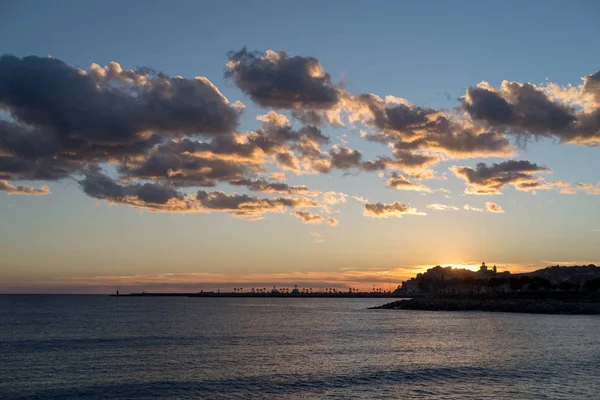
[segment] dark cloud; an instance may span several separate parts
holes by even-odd
[[[467,100],[464,104],[465,109],[473,119],[480,120],[485,120],[493,124],[505,124],[512,123],[516,118],[510,104],[497,93],[487,89],[481,88],[470,88],[467,92]]]
[[[395,202],[390,204],[380,203],[364,203],[364,215],[367,216],[377,218],[385,218],[396,217],[400,218],[407,214],[412,215],[426,215],[425,213],[419,212],[411,206],[406,204],[402,204],[398,202]]]
[[[196,198],[201,208],[208,210],[226,212],[230,212],[238,216],[251,216],[249,217],[259,216],[267,212],[282,212],[288,208],[320,207],[318,202],[302,197],[279,197],[271,199],[263,199],[241,194],[234,194],[230,195],[222,192],[214,192],[198,191]]]
[[[296,216],[301,219],[304,223],[311,224],[320,224],[325,222],[332,226],[336,226],[339,222],[333,218],[326,218],[318,214],[312,213],[308,211],[298,210],[295,213]]]
[[[111,203],[124,204],[143,209],[156,212],[172,212],[176,213],[193,212],[199,212],[193,201],[187,196],[166,185],[151,183],[122,185],[103,175],[93,175],[84,177],[79,183],[85,193],[91,197],[104,200]]]
[[[115,62],[105,69],[95,65],[88,71],[79,70],[55,58],[1,56],[0,61],[0,102],[18,121],[52,130],[57,136],[83,138],[96,142],[109,142],[124,143],[152,131],[182,134],[182,133],[211,134],[231,132],[237,124],[238,112],[206,78],[171,78],[163,74],[155,74],[148,70],[124,71]],[[115,80],[125,84],[114,85]]]
[[[399,190],[403,190],[423,192],[433,192],[430,188],[424,185],[416,183],[410,181],[405,177],[398,174],[394,172],[389,179],[386,184],[389,187],[394,188]]]
[[[133,200],[137,200],[144,204],[163,205],[167,204],[171,200],[183,200],[185,196],[174,189],[165,185],[148,183],[142,184],[121,185],[104,175],[97,176],[89,176],[79,182],[85,193],[91,197],[117,202],[127,202],[127,199]]]
[[[177,191],[173,188],[163,184],[148,183],[142,184],[120,184],[105,175],[87,176],[87,177],[79,182],[85,193],[91,197],[114,203],[124,204],[157,212],[192,213],[229,212],[237,216],[256,217],[268,212],[283,212],[289,208],[298,208],[321,207],[320,203],[301,196],[292,197],[260,198],[243,194],[228,194],[217,191],[211,192],[199,191],[194,195],[187,195]]]
[[[573,110],[561,104],[552,101],[543,91],[531,84],[527,83],[508,82],[504,81],[502,87],[502,91],[498,92],[479,87],[469,89],[464,104],[465,109],[473,119],[487,121],[492,126],[503,126],[516,129],[520,131],[535,133],[558,132],[565,130],[576,120]]]
[[[244,47],[241,51],[228,53],[229,60],[225,75],[231,78],[242,91],[251,97],[253,101],[264,107],[271,107],[281,109],[328,109],[334,107],[339,101],[338,89],[332,84],[330,75],[322,71],[321,63],[313,57],[289,56],[283,51],[275,52],[269,51],[265,54],[257,52],[249,52]]]
[[[315,196],[320,193],[265,178],[289,169],[298,175],[309,173],[328,173],[334,170],[382,171],[390,188],[428,192],[432,189],[412,181],[436,177],[432,166],[447,159],[513,156],[510,135],[532,135],[557,138],[562,142],[589,145],[600,145],[600,73],[588,75],[579,87],[505,82],[498,89],[485,83],[469,89],[456,110],[448,111],[414,105],[403,99],[387,95],[384,99],[372,94],[353,95],[333,84],[317,59],[269,51],[264,54],[244,50],[230,53],[225,75],[260,106],[286,110],[287,116],[273,111],[256,118],[263,123],[259,130],[246,132],[237,130],[242,103],[231,104],[207,78],[173,78],[146,67],[126,71],[114,61],[103,67],[93,64],[83,71],[54,58],[0,56],[0,190],[13,194],[47,194],[47,187],[33,188],[8,181],[30,180],[53,181],[74,177],[88,196],[108,201],[160,212],[229,212],[239,216],[257,217],[267,212],[292,211],[302,221],[334,223],[332,219],[299,208],[328,206],[302,196]],[[508,161],[497,164],[477,164],[476,168],[453,166],[452,171],[467,183],[466,193],[499,194],[506,184],[524,191],[555,189],[565,193],[599,193],[597,186],[559,181],[547,182],[536,174],[550,170],[527,161]],[[348,147],[351,138],[333,146],[320,128],[326,125],[362,124],[361,138],[391,146],[391,153],[365,160],[362,151]],[[423,214],[399,202],[366,204],[365,215],[380,217]],[[199,191],[194,196],[180,191],[185,187],[213,187],[223,183],[281,197],[260,198],[249,195]],[[101,173],[108,162],[118,172],[114,180]]]
[[[331,158],[331,167],[339,169],[347,169],[357,167],[361,165],[362,153],[358,150],[352,150],[346,147],[341,147],[338,149],[332,149],[329,154]]]
[[[551,170],[547,167],[538,165],[525,160],[518,161],[514,160],[510,160],[496,164],[496,162],[490,166],[484,163],[478,163],[475,169],[463,166],[454,166],[449,168],[456,176],[465,180],[468,186],[464,193],[485,195],[490,194],[500,194],[504,186],[509,184],[520,190],[528,191],[526,190],[544,189],[549,188],[547,184],[533,176],[534,174]]]
[[[31,159],[51,158],[60,153],[62,147],[58,139],[52,133],[38,129],[21,125],[0,119],[0,148],[16,157],[21,157]]]
[[[301,122],[302,124],[307,125],[320,126],[326,124],[327,120],[323,114],[313,110],[292,110],[291,114],[293,118]]]
[[[401,137],[410,137],[415,135],[419,135],[422,130],[426,129],[434,123],[440,111],[429,108],[424,108],[412,105],[404,100],[392,98],[391,101],[385,101],[373,94],[364,94],[355,97],[353,106],[358,109],[363,119],[362,121],[380,130],[392,135],[397,135]],[[367,114],[365,109],[369,109]]]
[[[0,145],[9,151],[27,158],[57,156],[77,158],[106,157],[140,152],[157,142],[155,135],[212,135],[232,132],[237,125],[239,110],[230,104],[206,78],[173,78],[145,69],[126,71],[114,62],[103,68],[95,64],[87,70],[79,70],[55,58],[33,56],[21,58],[5,55],[0,57],[0,107],[12,117],[13,124],[3,121],[0,131]]]
[[[584,94],[589,95],[596,101],[596,106],[600,109],[600,70],[594,74],[585,77],[583,86],[582,90]]]
[[[458,157],[477,157],[500,156],[506,156],[511,154],[513,150],[508,140],[504,135],[492,132],[480,133],[477,134],[468,130],[460,130],[460,131],[441,133],[428,135],[425,140],[426,146],[423,148],[441,151],[451,156]]]
[[[172,140],[154,148],[145,159],[138,161],[133,161],[126,165],[121,165],[118,170],[124,178],[135,179],[163,180],[177,186],[214,186],[219,182],[242,180],[247,175],[262,170],[262,151],[252,144],[245,144],[235,143],[234,139],[224,137],[208,142],[202,142],[189,139],[177,140]]]
[[[317,193],[309,190],[306,186],[291,186],[282,182],[270,182],[264,179],[253,180],[249,179],[241,179],[239,180],[230,181],[229,183],[235,186],[245,186],[250,190],[258,192],[271,193],[286,194],[291,195],[296,194],[300,194],[312,196],[316,195]]]
[[[507,133],[526,136],[530,135],[559,138],[561,142],[589,145],[598,145],[600,141],[600,81],[597,73],[584,78],[584,83],[581,89],[582,96],[588,96],[597,103],[588,110],[579,110],[567,103],[573,103],[573,99],[556,96],[552,99],[544,87],[540,87],[527,83],[510,82],[504,81],[498,89],[485,84],[468,89],[466,96],[462,102],[463,108],[472,119],[494,129]]]
[[[450,156],[462,158],[469,157],[506,156],[513,151],[506,137],[502,134],[490,132],[476,132],[463,123],[455,122],[438,110],[415,106],[402,99],[390,98],[385,101],[374,95],[370,94],[357,96],[350,105],[350,110],[353,115],[352,119],[363,123],[377,130],[375,133],[368,133],[364,135],[367,140],[387,144],[393,144],[397,165],[409,168],[420,168],[437,162],[438,158],[423,152],[440,152]]]
[[[420,169],[436,163],[439,161],[439,158],[431,155],[403,150],[395,149],[393,152],[395,159],[391,164],[401,167],[405,169]]]
[[[0,155],[0,179],[15,180],[38,180],[53,181],[63,179],[68,177],[75,172],[82,168],[80,165],[60,160],[48,160],[38,161],[17,157]]]

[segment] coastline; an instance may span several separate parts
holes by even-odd
[[[475,296],[471,297],[457,296],[430,296],[396,301],[371,308],[372,309],[412,310],[429,311],[474,311],[545,314],[580,315],[600,315],[600,302],[596,299],[572,298],[563,299],[546,296],[541,296],[537,298],[512,296]]]
[[[255,298],[391,298],[410,298],[414,297],[403,294],[389,293],[354,292],[356,293],[341,292],[333,293],[318,292],[312,293],[252,293],[248,292],[242,293],[220,292],[178,293],[159,293],[161,292],[151,293],[147,293],[109,294],[108,296],[113,297],[199,297],[222,298],[227,297],[244,298],[248,297]]]

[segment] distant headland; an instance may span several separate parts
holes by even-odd
[[[553,266],[527,273],[512,274],[508,271],[498,272],[496,266],[489,268],[483,263],[478,271],[457,268],[436,266],[403,283],[395,292],[411,297],[407,300],[393,302],[374,308],[381,309],[422,310],[441,311],[488,311],[557,314],[600,314],[600,268],[593,264],[581,266]]]

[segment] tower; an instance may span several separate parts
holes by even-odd
[[[480,267],[480,271],[483,272],[487,272],[487,267],[485,263],[486,262],[482,262],[482,265]]]

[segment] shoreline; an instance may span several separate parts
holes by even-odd
[[[600,302],[587,299],[571,299],[567,300],[552,298],[527,298],[479,296],[477,297],[430,297],[414,298],[396,301],[376,307],[369,308],[371,309],[415,310],[424,311],[473,311],[544,314],[579,315],[600,315]]]
[[[413,298],[413,296],[408,296],[404,294],[384,293],[297,293],[231,293],[227,292],[223,293],[207,292],[202,293],[144,293],[114,294],[107,295],[111,297],[193,297],[230,298],[388,298],[392,299],[405,298]]]

